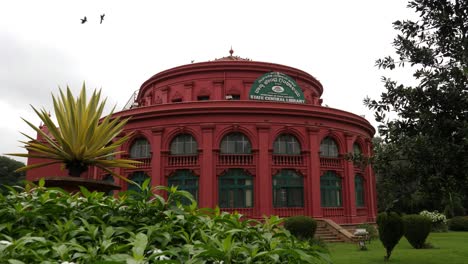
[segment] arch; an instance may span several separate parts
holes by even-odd
[[[254,187],[254,178],[242,169],[238,168],[232,168],[227,170],[224,174],[218,177],[218,186],[219,190],[218,195],[219,202],[218,200],[219,207],[224,208],[252,208],[254,205],[254,197],[253,193]]]
[[[368,154],[367,151],[368,153],[365,141],[360,137],[357,137],[353,144],[353,154],[354,152],[354,146],[356,143],[359,147],[361,151],[361,154],[366,155]]]
[[[147,158],[151,157],[151,146],[149,141],[145,138],[143,137],[139,137],[141,138],[135,138],[130,146],[129,151],[129,158],[132,159],[136,159]]]
[[[252,149],[254,149],[254,147],[258,146],[258,142],[257,135],[258,134],[252,133],[252,131],[244,127],[237,124],[232,124],[234,125],[228,126],[226,127],[216,134],[215,137],[213,144],[219,148],[221,144],[221,142],[226,135],[233,132],[239,132],[243,134],[248,138],[251,143]]]
[[[297,139],[293,134],[288,133],[284,133],[277,136],[273,144],[273,153],[276,154],[296,155],[300,155],[302,150],[301,145]]]
[[[220,153],[225,154],[251,154],[252,152],[252,145],[249,139],[244,133],[240,132],[232,132],[227,134],[226,134],[221,141],[219,146],[220,152]]]
[[[177,135],[172,139],[172,140],[170,144],[170,154],[173,155],[196,155],[198,152],[198,143],[192,135],[187,133],[182,133]]]
[[[298,130],[293,127],[289,126],[285,126],[282,128],[277,130],[273,133],[272,134],[272,139],[275,140],[276,140],[277,137],[283,134],[289,134],[295,137],[298,141],[301,147],[301,150],[305,150],[308,142],[306,139],[306,137]],[[269,145],[273,146],[274,142],[274,141]]]
[[[296,172],[295,170],[287,169],[281,169],[277,174],[273,176],[273,207],[304,207],[304,177]]]
[[[142,138],[146,139],[149,143],[151,147],[153,144],[151,134],[149,131],[136,130],[134,131],[125,131],[125,133],[133,133],[132,137],[126,142],[123,144],[122,144],[121,148],[122,150],[126,150],[127,154],[130,155],[130,149],[134,142],[139,139]]]
[[[173,129],[164,133],[162,137],[162,146],[161,146],[163,150],[170,150],[170,145],[174,138],[181,134],[188,134],[192,136],[195,140],[197,144],[201,142],[201,135],[193,128],[189,126],[180,126],[178,127]]]
[[[326,138],[328,137],[333,139],[336,143],[338,148],[338,154],[344,154],[344,153],[346,150],[346,144],[344,138],[342,134],[337,132],[337,131],[329,129],[327,133],[321,135],[320,142],[321,142]]]
[[[323,138],[320,143],[320,156],[323,157],[338,157],[340,152],[339,153],[339,149],[338,145],[334,139],[334,138],[328,136],[324,138]]]
[[[356,207],[364,207],[365,205],[365,181],[364,177],[360,174],[356,174],[354,179],[355,183],[355,195]]]
[[[342,178],[333,171],[328,171],[323,174],[320,179],[321,201],[321,207],[342,207]]]

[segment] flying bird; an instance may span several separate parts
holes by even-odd
[[[105,15],[106,14],[101,14],[103,15],[100,15],[100,23],[101,25],[104,19]]]
[[[85,15],[83,19],[81,19],[81,24],[83,24],[87,22],[87,18]]]

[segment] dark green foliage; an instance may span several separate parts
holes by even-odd
[[[448,223],[449,229],[449,230],[454,231],[468,231],[468,216],[458,216],[456,217],[451,218]]]
[[[388,204],[397,199],[401,208],[406,212],[410,211],[414,213],[426,209],[443,211],[446,207],[450,216],[456,214],[458,199],[464,209],[468,209],[468,110],[468,46],[468,1],[411,0],[407,6],[416,12],[415,19],[394,21],[393,26],[398,32],[393,44],[396,54],[377,60],[376,65],[380,68],[390,70],[400,67],[413,72],[415,85],[406,85],[389,78],[383,77],[385,90],[377,100],[366,98],[364,102],[375,114],[376,121],[380,123],[379,132],[390,150],[384,160],[375,159],[375,164],[382,162],[377,170],[378,178],[386,184],[387,194],[395,196],[390,198]]]
[[[379,214],[377,218],[378,229],[379,233],[379,237],[382,243],[386,250],[386,255],[383,259],[387,260],[390,258],[392,251],[399,241],[404,234],[404,223],[402,217],[398,214],[394,212],[385,212]]]
[[[309,217],[305,216],[294,216],[287,218],[284,223],[284,227],[293,235],[298,238],[302,240],[308,239],[312,239],[314,237],[316,230],[317,226],[317,222],[313,219]]]
[[[405,236],[408,241],[414,248],[419,249],[424,248],[426,239],[431,231],[431,227],[432,223],[431,219],[427,217],[422,215],[418,215],[414,214],[415,215],[404,215],[403,219],[405,226]]]
[[[140,192],[124,193],[118,199],[107,196],[103,193],[90,192],[82,188],[81,193],[70,194],[58,188],[44,188],[42,181],[39,187],[27,187],[19,192],[13,190],[5,195],[0,195],[0,263],[57,263],[72,262],[77,264],[98,263],[124,264],[129,263],[189,263],[193,264],[212,263],[330,263],[325,249],[310,244],[306,241],[299,241],[281,226],[282,219],[274,216],[260,221],[245,219],[239,214],[230,214],[221,212],[217,209],[198,209],[191,195],[187,192],[167,187],[157,187],[150,190],[148,186],[149,181],[144,181]],[[187,206],[182,204],[181,198],[189,199],[192,203]],[[164,193],[164,197],[154,193]]]
[[[6,188],[5,189],[4,185],[13,186],[18,185],[22,185],[23,183],[22,182],[25,178],[25,173],[23,172],[15,172],[15,170],[24,166],[24,163],[15,160],[4,156],[0,156],[0,192],[5,192]]]

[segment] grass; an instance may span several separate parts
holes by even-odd
[[[376,264],[381,263],[400,264],[440,264],[444,263],[457,264],[468,264],[468,232],[449,232],[445,233],[431,233],[427,240],[434,248],[428,249],[413,249],[404,236],[393,251],[389,261],[385,263],[383,259],[385,251],[379,239],[374,240],[368,246],[368,251],[360,251],[357,244],[345,243],[338,243],[328,244],[331,257],[334,264],[365,264],[369,263]]]

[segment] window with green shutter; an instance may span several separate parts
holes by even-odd
[[[363,207],[365,206],[364,199],[364,180],[362,176],[363,175],[357,174],[355,177],[355,192],[356,206],[359,207]]]
[[[274,207],[304,207],[304,194],[303,177],[295,172],[294,170],[284,169],[277,174],[273,177],[273,203]]]
[[[253,207],[253,177],[249,175],[242,169],[229,169],[223,176],[218,177],[219,195],[219,208],[249,208]]]
[[[250,154],[251,152],[251,144],[248,138],[243,134],[238,132],[234,132],[229,134],[224,137],[221,143],[220,150],[221,154]]]
[[[198,146],[196,141],[191,134],[182,134],[177,136],[172,140],[170,148],[170,154],[173,155],[190,155],[197,154],[198,150]]]
[[[276,138],[273,148],[273,153],[276,154],[296,155],[300,155],[301,151],[300,145],[297,139],[297,138],[292,135],[288,134],[282,134]]]
[[[321,198],[321,207],[342,207],[342,182],[341,178],[335,172],[329,171],[322,176],[320,180]]]
[[[323,139],[320,145],[320,156],[325,157],[338,157],[338,148],[336,143],[335,140],[330,137],[327,137]]]
[[[143,138],[139,138],[134,141],[130,149],[130,158],[132,159],[145,158],[149,158],[150,156],[150,146],[149,142],[145,139]]]
[[[198,201],[198,177],[192,174],[190,170],[182,169],[184,170],[177,170],[168,180],[168,186],[177,186],[179,191],[180,190],[186,191],[193,195],[194,200]],[[188,200],[184,200],[183,202],[184,204],[188,204]]]

